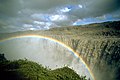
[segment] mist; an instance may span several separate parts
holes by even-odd
[[[92,80],[92,78],[91,74],[86,66],[81,60],[82,59],[78,59],[80,58],[76,56],[75,55],[72,51],[69,50],[65,47],[56,42],[51,41],[53,40],[49,40],[42,38],[33,38],[28,37],[24,38],[17,38],[0,42],[0,52],[4,53],[6,58],[9,60],[15,60],[24,59],[28,59],[28,60],[36,62],[43,65],[43,66],[48,67],[52,69],[60,68],[66,66],[68,66],[76,71],[79,75],[84,75],[88,77],[86,78],[91,78]]]

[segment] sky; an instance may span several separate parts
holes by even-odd
[[[120,20],[120,0],[0,0],[0,32],[11,32],[29,30],[44,30],[49,29],[55,27],[59,27],[77,25],[81,25],[93,23],[103,22],[107,21],[111,21]]]

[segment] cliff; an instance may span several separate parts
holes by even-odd
[[[120,31],[119,26],[120,28],[120,22],[106,22],[108,23],[103,23],[87,25],[82,26],[70,27],[56,29],[52,29],[48,32],[52,32],[52,33],[57,35],[53,36],[55,35],[50,36],[61,41],[71,47],[75,51],[80,54],[80,55],[92,71],[96,79],[97,80],[119,80],[120,78],[120,44]]]
[[[0,35],[0,38],[1,40],[8,37],[28,34],[35,34],[44,36],[51,37],[60,41],[64,43],[69,46],[82,57],[85,62],[89,67],[93,73],[96,79],[97,80],[120,80],[120,28],[119,30],[120,25],[120,21],[115,21],[117,22],[111,22],[99,23],[87,25],[77,26],[64,27],[49,29],[51,30],[41,31],[33,31],[17,32],[13,33],[5,34]]]

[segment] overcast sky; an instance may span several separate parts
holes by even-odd
[[[73,25],[90,24],[88,23],[100,22],[105,21],[118,20],[120,19],[120,0],[0,0],[0,32],[22,30],[41,30],[48,29],[52,27],[66,26]]]

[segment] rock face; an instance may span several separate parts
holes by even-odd
[[[55,38],[63,42],[69,46],[75,51],[80,54],[80,55],[92,71],[96,79],[97,80],[119,80],[120,78],[120,30],[118,29],[120,22],[115,22],[111,23],[95,24],[92,25],[84,26],[82,28],[76,27],[72,30],[69,28],[64,28],[67,29],[62,32],[67,32],[66,30],[70,31],[69,32],[69,36],[64,36],[64,38],[57,38],[57,37]],[[76,32],[75,30],[76,28]],[[71,31],[71,35],[70,33]]]
[[[55,28],[45,31],[32,31],[12,33],[7,35],[8,34],[4,34],[0,36],[1,39],[3,39],[10,36],[20,35],[27,34],[35,34],[44,36],[51,37],[60,41],[64,43],[69,46],[82,57],[85,62],[89,67],[93,73],[96,79],[97,80],[120,80],[120,31],[119,26],[120,28],[120,22],[118,21],[116,22],[108,22],[104,23],[94,24],[79,26],[69,27]]]

